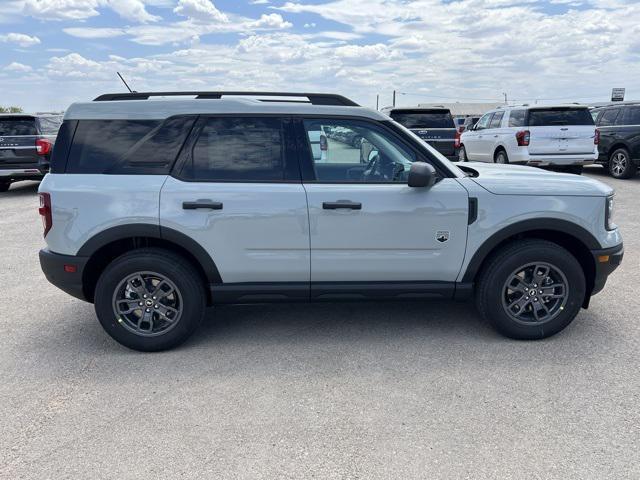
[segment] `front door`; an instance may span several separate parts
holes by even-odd
[[[487,149],[485,144],[487,140],[486,135],[486,131],[489,129],[491,120],[493,113],[487,113],[481,117],[474,127],[474,130],[470,131],[465,137],[465,147],[467,158],[471,161],[487,161],[487,155],[486,153]]]
[[[460,270],[465,251],[468,214],[468,198],[466,190],[453,178],[442,178],[432,188],[412,188],[407,185],[407,178],[412,161],[426,160],[393,132],[375,123],[362,120],[310,119],[303,121],[304,135],[300,136],[303,166],[310,178],[304,181],[309,207],[312,297],[315,285],[324,283],[341,284],[352,281],[370,285],[376,282],[454,282]],[[313,157],[311,143],[319,132],[327,137],[326,159],[320,163]]]

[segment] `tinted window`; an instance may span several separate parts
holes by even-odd
[[[626,114],[623,122],[627,125],[640,125],[640,107],[632,107],[626,109]]]
[[[38,122],[39,126],[40,134],[45,135],[57,135],[57,134],[62,122],[62,116],[52,116],[50,117],[42,117],[38,118]]]
[[[205,123],[193,148],[190,159],[183,170],[183,175],[188,178],[207,181],[278,181],[284,179],[284,132],[281,120],[273,118],[209,118]]]
[[[9,136],[32,135],[37,135],[37,131],[34,117],[13,117],[9,118],[5,117],[6,118],[0,118],[0,136]]]
[[[476,130],[480,130],[485,129],[489,127],[493,114],[492,112],[486,114],[481,117],[477,124]]]
[[[456,128],[452,117],[448,110],[437,110],[433,111],[419,110],[395,110],[390,113],[391,118],[407,128]]]
[[[415,154],[383,129],[369,123],[353,120],[324,119],[326,120],[305,120],[304,124],[310,149],[316,181],[338,183],[345,182],[354,183],[406,182],[411,163],[416,160]],[[313,149],[315,138],[325,138],[318,153]]]
[[[158,174],[167,173],[185,138],[194,119],[189,117],[176,117],[165,121],[155,120],[84,120],[78,122],[67,164],[67,173],[125,173],[129,174],[140,173]]]
[[[524,126],[525,120],[525,116],[526,110],[511,110],[509,117],[509,127],[517,127]]]
[[[504,115],[504,112],[496,112],[491,119],[490,128],[499,128],[501,125],[502,119]]]
[[[621,109],[616,108],[614,109],[608,109],[603,112],[600,116],[598,120],[598,126],[609,126],[614,125]]]
[[[587,108],[550,108],[548,109],[533,109],[529,110],[528,126],[545,126],[568,125],[594,125],[593,119]]]

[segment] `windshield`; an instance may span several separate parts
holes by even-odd
[[[389,113],[392,119],[408,128],[456,128],[452,117],[448,110],[427,111],[423,110],[396,110]]]
[[[573,108],[570,107],[566,108],[532,109],[529,111],[528,126],[544,126],[567,125],[594,125],[594,121],[587,108]]]
[[[463,177],[467,176],[466,173],[459,168],[434,148],[423,140],[417,135],[409,129],[403,125],[397,122],[392,120],[392,123],[402,130],[402,131],[416,140],[422,147],[429,151],[430,154],[438,158],[447,169],[457,177]]]

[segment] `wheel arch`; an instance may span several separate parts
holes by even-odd
[[[502,144],[498,144],[494,150],[493,157],[494,162],[496,161],[497,155],[500,151],[504,151],[507,155],[508,158],[508,154],[506,149]]]
[[[122,254],[137,248],[150,247],[164,248],[180,255],[192,265],[203,281],[208,296],[207,305],[211,304],[209,284],[222,282],[218,268],[209,254],[197,242],[186,235],[170,228],[149,224],[132,224],[109,228],[99,233],[87,241],[78,251],[77,256],[89,258],[83,270],[83,289],[86,298],[92,302],[94,298],[95,289],[99,276],[109,263]]]
[[[610,160],[612,154],[617,150],[622,148],[624,149],[630,154],[631,149],[629,147],[625,142],[617,141],[610,147],[609,148],[607,154],[607,160]]]
[[[579,262],[585,275],[587,287],[584,303],[586,307],[593,290],[595,281],[595,261],[591,251],[602,248],[598,241],[592,234],[582,227],[565,220],[548,218],[550,219],[532,219],[515,223],[497,232],[487,239],[474,253],[467,267],[462,279],[462,283],[474,283],[493,254],[507,244],[525,238],[537,238],[547,240],[557,244],[568,250]]]

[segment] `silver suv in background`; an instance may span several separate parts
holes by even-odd
[[[554,167],[573,173],[581,173],[584,165],[593,164],[598,157],[599,133],[596,129],[594,121],[587,106],[577,105],[543,106],[532,106],[503,106],[484,114],[474,126],[463,133],[460,138],[459,160],[501,163],[511,163],[542,167]]]
[[[49,281],[75,297],[94,303],[97,316],[105,330],[120,343],[137,350],[162,350],[181,343],[196,329],[208,306],[230,303],[301,301],[445,299],[474,298],[480,314],[506,336],[534,340],[552,335],[566,327],[599,290],[623,257],[622,237],[613,221],[613,190],[593,179],[523,167],[452,163],[410,131],[381,113],[361,107],[340,95],[263,93],[249,99],[247,93],[203,92],[189,94],[197,98],[168,101],[151,97],[188,95],[180,92],[103,95],[93,102],[73,104],[67,112],[53,154],[51,171],[40,185],[40,208],[47,247],[40,252],[41,267]]]
[[[40,180],[48,172],[51,154],[56,137],[62,121],[62,115],[48,114],[0,114],[0,192],[7,191],[12,183],[21,180]]]

